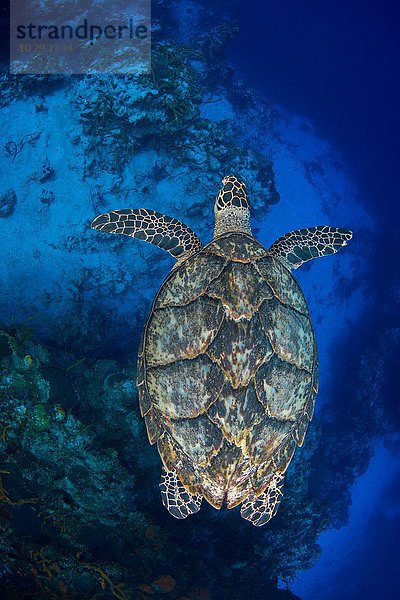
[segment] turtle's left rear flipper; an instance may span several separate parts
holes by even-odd
[[[201,507],[202,497],[200,494],[190,494],[184,487],[178,477],[176,471],[170,471],[163,467],[160,487],[162,502],[172,516],[178,519],[184,519],[190,515],[199,511]]]
[[[245,519],[251,522],[255,526],[259,527],[267,523],[277,512],[283,493],[282,489],[283,487],[284,476],[281,472],[276,472],[266,490],[258,496],[253,496],[244,501],[241,507],[241,516]]]
[[[346,245],[353,235],[350,230],[325,226],[316,226],[311,228],[296,230],[288,233],[276,240],[269,249],[269,254],[282,260],[290,269],[296,269],[306,262],[314,258],[320,257],[335,253],[341,248]]]
[[[92,222],[91,227],[102,232],[127,235],[153,244],[167,251],[178,260],[186,258],[200,250],[202,246],[198,237],[188,226],[173,218],[152,210],[142,208],[140,209],[127,209],[117,210],[100,215]]]

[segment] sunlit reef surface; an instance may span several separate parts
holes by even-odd
[[[174,44],[159,38],[154,48],[152,75],[136,77],[2,77],[2,139],[0,209],[2,240],[0,276],[2,325],[0,335],[0,478],[0,589],[4,598],[162,598],[204,600],[208,598],[295,598],[289,590],[278,589],[319,558],[318,534],[347,522],[352,482],[367,468],[377,436],[388,436],[399,424],[399,413],[384,399],[387,374],[394,369],[395,356],[388,351],[387,335],[397,344],[396,332],[383,329],[381,337],[370,339],[358,323],[372,306],[369,281],[379,279],[379,264],[372,272],[367,262],[374,228],[358,204],[350,181],[328,144],[315,137],[311,124],[269,105],[239,81],[224,59],[224,47],[236,30],[230,23],[222,23],[208,34],[181,32]],[[103,210],[133,206],[151,207],[186,221],[206,243],[212,235],[213,199],[223,175],[232,172],[246,179],[252,202],[254,232],[267,246],[289,229],[324,223],[355,229],[355,237],[347,252],[306,268],[298,276],[309,301],[320,349],[321,383],[317,412],[304,444],[290,467],[280,512],[266,527],[257,530],[241,519],[238,510],[218,512],[204,505],[199,514],[183,522],[174,521],[162,507],[159,494],[160,458],[149,444],[139,414],[135,384],[136,355],[140,334],[153,296],[173,262],[158,250],[120,237],[103,236],[89,229],[90,220]],[[398,304],[398,286],[394,280],[385,295],[387,306]],[[354,349],[352,361],[343,365],[337,358],[349,347]],[[167,2],[159,13],[166,23],[174,23]]]

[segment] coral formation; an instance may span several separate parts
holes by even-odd
[[[0,218],[6,218],[12,215],[15,209],[16,201],[17,203],[17,198],[16,193],[14,189],[10,188],[4,192],[0,195]]]
[[[182,167],[191,171],[199,192],[210,193],[210,172],[222,177],[224,173],[235,171],[249,183],[257,200],[254,213],[257,218],[261,218],[268,206],[277,202],[280,198],[275,186],[272,161],[266,159],[258,152],[247,145],[244,151],[241,141],[245,132],[231,121],[214,122],[202,115],[209,74],[207,70],[215,53],[208,44],[208,39],[218,40],[218,48],[224,47],[225,39],[211,33],[207,36],[202,36],[197,44],[192,47],[163,43],[158,43],[154,49],[151,75],[101,77],[89,75],[77,82],[73,90],[73,104],[78,112],[84,135],[87,136],[85,176],[94,176],[101,168],[120,174],[132,155],[144,150],[156,150],[159,158],[152,173],[153,185],[167,177],[168,172]]]
[[[41,170],[36,176],[38,180],[40,183],[44,183],[50,180],[53,180],[56,176],[55,170],[54,169],[51,165],[49,160],[47,156],[42,165]]]
[[[29,98],[33,94],[48,94],[49,92],[65,85],[65,78],[61,75],[43,75],[39,74],[33,75],[13,75],[3,71],[0,75],[0,107],[2,108],[21,99]]]
[[[33,342],[27,328],[3,328],[0,338],[1,468],[1,510],[3,525],[0,533],[2,561],[7,567],[2,576],[2,587],[10,598],[27,591],[69,598],[98,597],[139,598],[155,597],[220,598],[222,593],[235,594],[235,599],[248,598],[249,582],[256,571],[251,594],[267,588],[274,599],[275,577],[290,578],[298,568],[308,565],[318,553],[315,538],[321,527],[321,507],[308,498],[307,474],[315,440],[306,453],[308,458],[291,471],[286,499],[277,522],[261,537],[238,522],[238,515],[220,514],[216,520],[209,510],[199,520],[180,529],[164,514],[158,498],[157,487],[160,465],[154,449],[148,447],[136,404],[133,368],[128,364],[106,360],[77,359],[65,353],[55,352]],[[228,536],[235,536],[237,543],[221,561],[214,560],[221,552]]]
[[[51,190],[43,188],[40,194],[39,198],[41,203],[45,205],[49,205],[55,202],[55,194],[53,190]]]

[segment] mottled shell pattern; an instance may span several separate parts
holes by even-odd
[[[229,232],[215,238],[198,252],[177,266],[166,279],[156,297],[143,334],[139,355],[137,379],[141,412],[144,417],[150,442],[157,446],[166,470],[175,471],[189,494],[199,494],[218,510],[225,501],[229,509],[263,493],[277,473],[284,475],[297,446],[301,446],[313,413],[318,380],[316,345],[308,308],[301,289],[283,261],[270,255],[261,243],[245,232]]]

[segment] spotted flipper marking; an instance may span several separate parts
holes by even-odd
[[[163,467],[160,486],[162,502],[172,516],[178,519],[185,519],[190,515],[198,512],[200,509],[202,501],[202,497],[199,493],[193,495],[188,492],[178,478],[176,471],[170,471]]]
[[[241,516],[245,519],[251,522],[255,526],[259,527],[267,523],[277,512],[283,493],[282,487],[283,489],[284,474],[277,472],[274,475],[268,487],[263,493],[258,496],[253,496],[244,501],[241,507]]]
[[[353,235],[350,230],[325,226],[315,226],[310,228],[297,230],[288,233],[274,242],[268,251],[270,255],[282,259],[288,267],[296,269],[306,262],[314,258],[320,257],[335,253],[341,248],[346,245]]]
[[[176,259],[186,258],[200,250],[202,246],[198,237],[188,226],[173,218],[149,209],[139,208],[141,209],[127,209],[117,210],[100,215],[92,222],[91,227],[102,232],[127,235],[153,244],[167,251]]]

